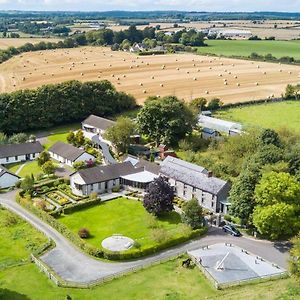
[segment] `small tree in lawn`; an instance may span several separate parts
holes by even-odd
[[[51,162],[53,161],[47,161],[44,165],[43,163],[42,169],[45,174],[49,175],[53,174],[55,170],[55,165]]]
[[[46,162],[50,160],[50,156],[49,152],[45,151],[41,152],[37,160],[38,161],[38,165],[41,166],[45,164]]]
[[[34,183],[34,179],[31,176],[27,175],[26,176],[22,181],[20,187],[25,191],[32,191]]]
[[[67,136],[67,142],[71,144],[75,144],[75,135],[73,131],[70,131]]]
[[[143,200],[143,204],[145,208],[148,212],[157,216],[165,212],[169,212],[174,209],[173,205],[174,193],[173,189],[168,182],[166,178],[160,176],[160,177],[156,178],[152,183],[150,183],[147,189]]]
[[[85,141],[84,134],[82,130],[80,130],[82,129],[78,130],[75,136],[75,140],[74,142],[77,147],[79,147],[83,145],[84,145]]]
[[[202,208],[199,204],[197,200],[198,199],[193,198],[193,199],[187,202],[183,205],[183,212],[181,216],[183,222],[190,226],[193,229],[201,228],[203,224],[203,219]]]

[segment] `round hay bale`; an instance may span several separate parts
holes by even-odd
[[[149,66],[149,63],[147,61],[146,65]]]
[[[259,64],[258,66],[257,64],[257,68],[260,68]]]
[[[140,86],[143,86],[143,83],[139,83]]]
[[[54,73],[52,73],[51,76],[54,76]]]
[[[126,78],[126,75],[124,73],[123,78]]]
[[[260,84],[257,82],[254,84],[257,86]]]
[[[263,74],[266,75],[266,72],[264,70]]]
[[[127,60],[123,59],[124,62]]]
[[[151,79],[154,79],[154,76],[151,76]]]
[[[44,71],[42,74],[45,75],[46,75]]]
[[[227,72],[227,69],[224,69],[224,72]]]
[[[96,77],[100,78],[102,76],[99,75]]]
[[[72,70],[71,66],[69,69],[70,70]]]
[[[95,62],[93,65],[94,66],[96,66]]]
[[[196,65],[194,62],[193,66],[195,67]]]
[[[236,75],[233,77],[236,79],[239,77]]]
[[[223,66],[224,65],[221,61],[220,65]]]
[[[240,85],[240,83],[237,83],[238,88]]]
[[[213,67],[209,67],[210,71],[212,68]]]
[[[187,71],[185,72],[188,74],[191,72]]]
[[[200,69],[197,69],[197,72],[200,72]]]
[[[292,72],[291,71],[288,72],[291,76]]]
[[[134,66],[130,66],[130,69],[134,68],[132,67]]]
[[[111,77],[115,77],[115,75],[113,74],[111,74]]]
[[[118,76],[117,78],[118,82],[120,79]]]
[[[231,75],[231,72],[228,72],[229,75]]]
[[[209,94],[209,91],[205,91],[205,94]]]
[[[178,66],[177,68],[175,69],[179,71],[180,70]]]
[[[148,92],[145,90],[143,90],[143,93],[146,94]]]
[[[220,73],[220,74],[217,75],[220,77],[224,76]]]
[[[137,63],[136,67],[138,68],[139,66]]]
[[[225,80],[224,85],[228,85],[227,80],[226,82]]]
[[[222,80],[225,82],[228,80],[226,79]]]
[[[164,86],[161,82],[160,87],[164,87]]]
[[[282,72],[282,69],[280,69],[279,72]]]
[[[233,68],[235,65],[236,64],[232,64]]]
[[[109,67],[112,67],[112,64],[109,64]]]
[[[23,76],[22,81],[25,81],[27,79],[24,77]]]

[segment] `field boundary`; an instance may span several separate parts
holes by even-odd
[[[31,260],[40,270],[42,272],[59,287],[70,288],[81,288],[88,289],[105,283],[124,276],[134,273],[138,271],[143,270],[156,265],[182,257],[183,254],[176,255],[162,259],[154,260],[156,261],[146,263],[142,265],[129,268],[125,270],[117,272],[113,274],[104,276],[100,278],[89,283],[80,283],[69,281],[64,280],[39,258],[33,254],[31,254]]]

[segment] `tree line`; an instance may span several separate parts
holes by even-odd
[[[10,93],[6,93],[0,94],[0,132],[7,134],[37,129],[48,128],[56,125],[79,121],[91,114],[95,114],[101,116],[107,116],[127,110],[135,107],[136,103],[133,97],[122,92],[117,92],[114,86],[108,81],[94,81],[82,83],[74,80],[56,84],[50,84],[31,90],[22,90]]]

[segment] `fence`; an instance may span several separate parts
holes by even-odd
[[[46,276],[51,280],[58,286],[68,288],[90,288],[113,280],[114,279],[133,273],[164,262],[168,261],[173,260],[181,256],[177,254],[172,257],[168,257],[163,259],[156,260],[142,265],[138,265],[113,274],[104,276],[96,280],[85,283],[81,283],[69,281],[66,281],[58,276],[55,272],[42,261],[37,257],[33,254],[31,254],[31,259]]]

